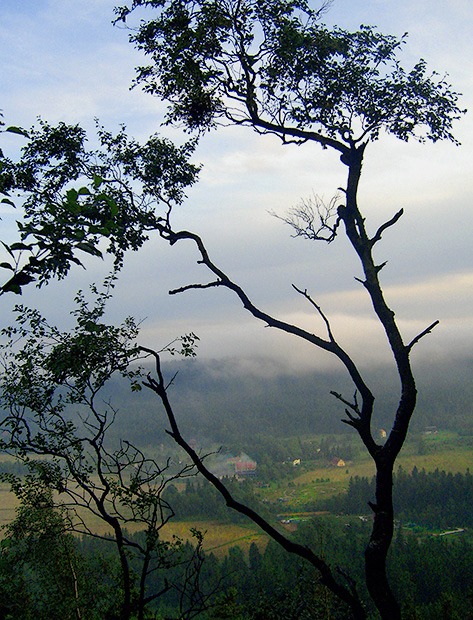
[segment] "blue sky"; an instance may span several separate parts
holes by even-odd
[[[177,224],[202,234],[216,262],[247,289],[261,308],[315,331],[322,329],[306,303],[293,292],[292,283],[309,290],[332,319],[339,340],[365,365],[387,360],[382,335],[360,286],[355,280],[360,268],[341,239],[328,247],[290,238],[291,231],[267,212],[283,212],[314,192],[329,199],[344,181],[345,169],[336,156],[312,146],[282,147],[274,137],[258,137],[247,130],[225,128],[204,138],[195,157],[204,164],[201,180],[178,215]],[[456,134],[463,146],[404,144],[385,137],[367,149],[360,195],[362,205],[374,229],[402,206],[406,213],[398,225],[389,231],[379,249],[379,259],[390,261],[383,274],[387,295],[409,340],[434,320],[441,319],[441,325],[414,351],[418,359],[447,359],[454,355],[471,356],[473,334],[472,197],[473,120],[471,112],[457,125]],[[128,90],[141,55],[128,44],[126,31],[112,26],[114,0],[2,0],[0,7],[0,78],[2,86],[0,106],[8,124],[30,126],[38,115],[51,122],[79,123],[92,131],[95,117],[111,130],[124,123],[132,135],[142,140],[157,130],[176,140],[183,139],[178,129],[162,128],[164,105],[138,89]],[[207,274],[195,264],[196,255],[190,246],[170,248],[152,240],[138,255],[130,256],[111,309],[113,320],[132,314],[145,319],[142,338],[156,347],[178,334],[192,330],[200,335],[202,357],[239,356],[246,360],[259,356],[271,358],[287,370],[331,362],[284,335],[265,330],[239,307],[237,300],[226,291],[204,291],[169,297],[167,289],[207,279]],[[473,6],[469,0],[336,0],[324,21],[352,29],[363,23],[377,25],[381,31],[410,36],[401,57],[408,68],[423,56],[431,68],[448,74],[452,85],[463,94],[463,106],[473,110]],[[77,268],[67,282],[54,284],[40,291],[27,290],[23,302],[38,306],[55,320],[62,322],[76,290],[104,277],[107,265],[95,262],[86,273]],[[2,323],[9,321],[9,311],[16,298],[4,297],[0,299]],[[6,235],[12,229],[15,213],[3,212],[1,224]],[[13,152],[18,148],[19,138],[3,136],[4,151]]]

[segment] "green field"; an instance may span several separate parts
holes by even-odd
[[[374,467],[370,459],[360,451],[359,456],[352,461],[347,461],[343,467],[332,466],[327,464],[315,466],[303,464],[303,468],[295,470],[290,480],[286,479],[280,483],[271,483],[268,487],[256,489],[257,495],[269,505],[273,515],[289,513],[293,516],[302,516],[306,504],[341,493],[347,489],[350,477],[355,476],[373,477]],[[415,467],[431,471],[438,469],[453,472],[464,472],[473,465],[473,448],[471,438],[463,438],[453,433],[440,432],[436,434],[423,436],[409,441],[396,464],[409,472]],[[162,531],[163,538],[168,539],[175,535],[185,540],[191,539],[190,529],[193,527],[205,533],[205,549],[219,555],[225,554],[231,546],[239,545],[246,552],[253,541],[263,547],[269,539],[255,526],[220,523],[215,521],[171,521]],[[6,484],[0,484],[0,525],[4,525],[14,518],[17,501]],[[96,522],[88,518],[89,525],[99,533],[105,533],[103,522],[97,519]]]
[[[284,512],[284,504],[290,504],[292,508],[304,507],[307,503],[331,497],[343,492],[347,489],[350,478],[355,476],[371,478],[375,472],[375,467],[370,457],[365,453],[360,452],[359,456],[352,461],[347,461],[343,467],[339,467],[326,464],[315,466],[308,465],[288,483],[271,484],[268,488],[258,489],[258,496],[267,502],[281,506],[280,512]],[[473,467],[473,446],[470,437],[463,438],[454,433],[448,432],[440,432],[432,435],[423,435],[408,442],[396,463],[396,470],[399,466],[410,473],[415,466],[420,470],[433,471],[437,469],[453,473],[460,472],[464,473],[468,468]]]

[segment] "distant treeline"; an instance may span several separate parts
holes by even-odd
[[[349,396],[354,388],[343,373],[330,371],[296,373],[291,375],[280,372],[264,376],[243,371],[237,359],[206,361],[196,360],[167,362],[163,364],[165,376],[171,377],[178,373],[168,393],[184,435],[197,439],[201,444],[239,442],[245,444],[256,435],[282,438],[291,435],[340,434],[350,431],[340,421],[345,415],[340,403],[329,393],[333,390]],[[463,360],[461,364],[451,365],[447,373],[440,367],[418,369],[419,400],[412,424],[412,431],[421,431],[432,425],[465,433],[473,433],[471,403],[473,399],[472,362]],[[108,388],[112,404],[119,410],[112,432],[139,445],[155,444],[164,441],[167,424],[161,405],[153,393],[145,389],[137,393],[131,391],[125,382],[114,381]],[[398,397],[397,380],[384,369],[375,369],[367,372],[376,398],[376,425],[380,428],[390,428]]]
[[[163,363],[163,372],[169,379],[177,374],[169,391],[169,396],[184,436],[195,439],[203,446],[215,443],[230,445],[240,444],[246,451],[251,450],[254,437],[279,438],[351,433],[350,429],[339,421],[346,416],[340,402],[329,393],[334,390],[349,397],[354,388],[343,372],[327,371],[289,373],[280,371],[271,373],[271,367],[265,376],[243,370],[237,358],[224,360],[177,360]],[[471,403],[473,399],[473,361],[463,360],[450,365],[447,372],[440,366],[419,368],[417,380],[419,391],[418,404],[411,426],[414,433],[433,425],[446,430],[453,430],[464,435],[473,435],[473,419],[471,415]],[[116,378],[109,383],[103,393],[103,402],[109,401],[117,411],[115,422],[107,434],[111,443],[123,438],[139,446],[159,445],[170,441],[165,432],[168,425],[162,406],[154,393],[146,389],[133,393],[127,381]],[[397,378],[384,368],[366,371],[377,402],[375,423],[378,429],[389,429],[397,405],[398,391]],[[259,366],[264,369],[268,362],[263,360]],[[250,454],[260,462],[263,458]],[[351,456],[334,454],[346,459]]]
[[[170,504],[177,519],[186,520],[199,520],[206,519],[237,523],[245,521],[245,517],[227,507],[224,500],[218,491],[206,481],[188,480],[184,490],[180,491],[173,485],[168,486],[163,494],[163,498]],[[266,509],[255,497],[252,489],[252,485],[245,482],[237,482],[231,479],[226,479],[224,483],[236,499],[256,509],[265,516]]]
[[[394,477],[394,504],[397,517],[406,522],[410,521],[432,528],[473,527],[473,476],[468,469],[465,474],[459,473],[453,473],[437,470],[430,472],[414,467],[410,474],[400,467]],[[331,498],[323,503],[323,507],[333,512],[343,512],[347,514],[365,514],[370,510],[366,501],[374,499],[374,476],[371,480],[365,477],[354,476],[350,479],[347,493]]]
[[[26,468],[21,461],[16,460],[14,461],[8,461],[0,462],[0,474],[24,475],[28,472]]]

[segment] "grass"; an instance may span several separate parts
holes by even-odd
[[[347,462],[345,467],[323,466],[311,467],[307,471],[302,471],[291,480],[280,484],[273,483],[267,488],[256,489],[259,497],[272,504],[272,511],[281,514],[290,512],[295,516],[316,500],[328,498],[343,492],[347,489],[350,477],[355,476],[371,478],[374,474],[374,465],[368,456],[360,452],[358,457],[352,462]],[[396,464],[409,472],[415,467],[429,471],[437,469],[453,472],[465,472],[473,463],[473,446],[469,445],[471,439],[459,437],[456,433],[440,432],[436,434],[414,437],[407,443]],[[163,538],[169,540],[175,535],[185,540],[192,540],[191,527],[206,533],[204,539],[204,548],[220,556],[225,554],[233,546],[237,545],[247,552],[252,542],[263,548],[269,539],[256,526],[219,523],[215,521],[172,521],[161,530]],[[13,519],[18,502],[7,486],[0,483],[0,525],[4,525]],[[106,533],[107,529],[103,522],[96,518],[88,517],[87,522],[98,533]],[[129,527],[130,532],[138,528]],[[0,462],[6,459],[0,455]]]
[[[179,521],[174,521],[166,525],[162,531],[163,540],[171,540],[173,535],[177,536],[185,540],[192,540],[191,528],[199,530],[204,534],[204,542],[203,547],[207,552],[211,552],[220,557],[226,554],[231,547],[237,546],[247,553],[253,541],[261,550],[265,547],[269,539],[267,535],[261,532],[256,526],[250,525],[226,524],[215,521],[199,521],[195,522]]]
[[[325,465],[311,467],[297,475],[289,482],[285,481],[280,484],[273,483],[267,488],[258,490],[259,497],[280,508],[279,512],[284,512],[284,506],[288,504],[294,509],[303,509],[308,504],[340,494],[347,490],[350,478],[355,476],[371,478],[375,473],[375,467],[370,457],[365,453],[361,453],[353,462],[348,461],[344,467]],[[396,461],[395,470],[400,466],[409,473],[414,467],[428,471],[443,470],[454,473],[463,473],[473,465],[473,446],[469,445],[470,441],[452,432],[444,431],[429,435],[419,435],[410,439]]]

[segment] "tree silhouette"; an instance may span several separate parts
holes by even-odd
[[[125,249],[138,249],[152,230],[172,245],[191,240],[199,254],[199,264],[207,268],[213,279],[176,288],[172,295],[191,289],[228,288],[257,320],[302,339],[336,357],[354,383],[354,396],[331,392],[345,409],[345,423],[356,430],[376,466],[376,501],[371,505],[374,516],[372,533],[365,552],[366,580],[370,596],[383,619],[398,619],[401,613],[386,576],[386,556],[393,537],[393,466],[405,440],[416,404],[417,392],[410,357],[413,347],[437,325],[436,320],[411,339],[401,333],[393,308],[382,290],[380,275],[385,264],[373,257],[383,236],[404,215],[401,208],[387,220],[369,227],[357,197],[364,158],[370,144],[388,133],[403,141],[455,141],[452,124],[464,113],[458,105],[458,94],[436,72],[430,73],[423,59],[406,71],[397,58],[406,39],[380,33],[367,25],[354,32],[326,27],[321,21],[327,2],[317,12],[304,0],[136,0],[116,9],[117,21],[129,22],[140,10],[147,16],[131,33],[131,40],[150,60],[137,71],[137,83],[169,104],[167,122],[180,124],[201,139],[207,131],[223,124],[247,126],[261,134],[277,135],[285,145],[314,143],[338,153],[347,178],[341,195],[325,206],[321,201],[307,202],[284,217],[298,235],[310,240],[334,243],[341,234],[348,240],[364,274],[359,278],[384,333],[400,383],[398,404],[392,415],[392,426],[384,443],[379,443],[372,431],[375,394],[353,357],[341,345],[324,310],[305,288],[294,287],[321,319],[326,331],[320,335],[281,320],[256,306],[239,284],[213,262],[202,239],[193,232],[173,227],[173,209],[183,200],[185,188],[195,181],[198,169],[187,164],[196,140],[179,149],[154,136],[143,147],[128,139],[123,131],[117,137],[100,130],[101,148],[93,155],[85,150],[78,128],[43,126],[39,132],[32,134],[18,165],[4,158],[0,178],[3,195],[17,188],[29,195],[20,229],[21,242],[5,247],[11,260],[1,266],[14,273],[2,290],[17,292],[34,277],[41,283],[52,276],[65,276],[80,250],[99,256],[98,241],[105,236],[119,266]],[[339,581],[326,564],[306,547],[299,547],[231,497],[219,481],[208,476],[230,504],[255,520],[288,550],[298,552],[320,569],[323,581],[349,606],[357,619],[366,616],[347,574]],[[190,454],[199,470],[206,476],[206,467],[181,435],[167,395],[157,356],[156,374],[146,381],[166,406],[174,439]],[[72,192],[66,184],[86,178],[88,184]],[[27,264],[19,261],[26,252]]]
[[[305,289],[295,288],[324,320],[325,335],[318,335],[278,319],[257,307],[242,288],[212,261],[201,238],[191,232],[173,230],[170,217],[159,232],[172,244],[185,239],[194,242],[200,255],[199,262],[207,267],[215,279],[207,283],[190,284],[173,290],[173,294],[196,288],[223,287],[232,290],[251,314],[271,327],[290,333],[334,355],[346,369],[356,389],[353,398],[331,392],[345,406],[345,423],[355,429],[376,465],[376,501],[371,506],[374,516],[373,530],[365,552],[366,582],[372,598],[383,619],[400,618],[400,610],[386,576],[386,557],[393,536],[392,469],[405,440],[416,403],[417,390],[409,356],[414,346],[438,324],[437,320],[409,341],[401,333],[392,308],[381,288],[380,273],[385,265],[374,259],[374,250],[387,229],[395,225],[404,213],[402,208],[370,233],[357,196],[366,148],[386,133],[405,141],[447,140],[457,143],[452,133],[452,123],[462,115],[457,95],[443,78],[429,71],[423,59],[406,72],[397,57],[406,39],[379,33],[374,27],[364,26],[354,32],[324,26],[320,21],[328,2],[317,12],[305,0],[224,0],[196,1],[136,0],[117,9],[117,19],[126,23],[137,10],[149,10],[129,38],[150,62],[138,68],[136,82],[150,93],[169,103],[168,122],[181,124],[200,135],[220,124],[246,125],[261,134],[275,134],[284,143],[315,143],[338,152],[348,174],[342,197],[329,205],[307,203],[284,219],[306,239],[333,242],[343,231],[360,262],[364,276],[359,280],[369,296],[375,315],[383,327],[400,383],[399,400],[385,444],[376,442],[371,427],[375,396],[356,363],[338,341],[325,312]]]
[[[0,331],[4,341],[1,346],[0,403],[2,408],[0,450],[16,457],[27,467],[28,475],[1,474],[1,479],[8,483],[18,497],[27,499],[23,512],[33,523],[37,517],[28,507],[31,493],[46,497],[48,514],[65,532],[100,538],[107,541],[115,548],[120,568],[120,620],[135,618],[143,620],[147,606],[167,592],[178,587],[182,592],[182,614],[187,613],[186,604],[193,613],[204,608],[209,597],[199,590],[199,577],[203,559],[201,534],[195,531],[197,546],[189,557],[183,558],[183,546],[179,538],[169,543],[161,537],[161,529],[175,516],[172,507],[163,496],[165,489],[176,480],[196,475],[191,464],[170,464],[170,459],[161,464],[125,439],[113,442],[109,436],[118,411],[102,392],[113,377],[120,375],[131,382],[131,389],[139,390],[141,369],[136,363],[141,353],[135,342],[139,327],[131,317],[118,326],[107,325],[104,320],[105,307],[115,283],[113,274],[107,279],[103,290],[92,287],[95,302],[91,305],[82,292],[76,297],[75,326],[72,330],[63,332],[48,323],[37,310],[16,306],[16,324]],[[162,587],[150,586],[150,578],[178,565],[183,579],[178,585],[166,578],[154,579]],[[180,350],[186,355],[187,337],[182,337]],[[141,529],[142,537],[133,536],[132,528]],[[177,352],[177,344],[172,343],[165,350]],[[196,595],[188,596],[191,586]]]

